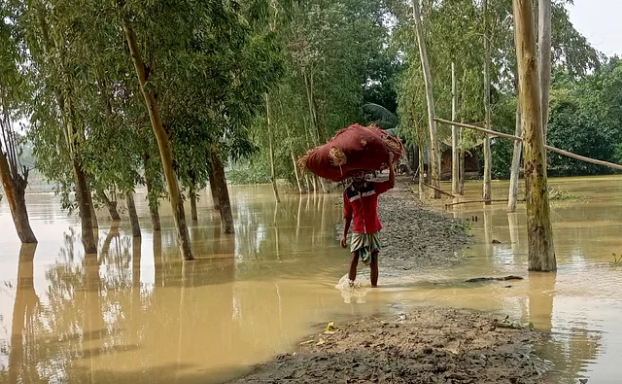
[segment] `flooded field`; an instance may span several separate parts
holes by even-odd
[[[622,254],[619,225],[622,215],[622,177],[552,180],[553,187],[566,192],[571,200],[555,201],[553,213],[558,274],[528,274],[524,206],[515,214],[507,214],[503,203],[482,210],[482,204],[463,205],[452,214],[469,222],[475,243],[464,251],[464,262],[451,268],[428,268],[388,278],[381,274],[379,291],[362,290],[352,299],[334,287],[346,272],[348,255],[335,240],[334,224],[342,217],[334,196],[283,196],[283,203],[276,207],[269,187],[239,187],[231,190],[237,236],[222,235],[208,195],[201,195],[199,222],[190,229],[197,261],[182,264],[175,247],[175,237],[165,204],[162,211],[164,232],[153,234],[143,194],[136,197],[144,237],[133,241],[127,220],[113,226],[100,211],[99,256],[84,258],[76,219],[61,211],[58,199],[51,194],[30,194],[28,199],[31,222],[40,242],[37,247],[20,247],[6,202],[0,202],[0,368],[0,383],[137,383],[217,383],[243,375],[250,366],[290,350],[318,324],[347,317],[390,311],[409,305],[439,305],[482,309],[508,315],[548,334],[537,347],[542,356],[554,362],[556,369],[545,377],[550,384],[572,383],[582,377],[596,383],[616,383],[616,357],[622,350],[622,333],[617,316],[622,313],[622,301],[616,296],[622,281],[622,263],[615,264],[613,254]],[[526,278],[520,281],[468,284],[466,278],[513,275]],[[507,183],[495,183],[494,198],[507,194]],[[480,183],[467,184],[468,196],[477,197]]]

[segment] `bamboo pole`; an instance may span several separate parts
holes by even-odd
[[[622,165],[600,160],[595,159],[583,156],[547,145],[544,145],[545,149],[555,153],[582,161],[611,168],[613,169],[622,170]],[[437,118],[437,122],[456,126],[462,128],[466,128],[490,134],[498,137],[510,139],[523,142],[522,138],[514,135],[503,133],[468,124],[460,123]]]
[[[431,185],[424,183],[423,184],[424,186],[429,188],[433,190],[449,197],[454,198],[455,196],[450,193],[446,192],[439,188],[437,188]]]
[[[458,205],[473,203],[484,203],[489,202],[487,203],[504,202],[508,202],[508,199],[492,199],[490,200],[474,200],[464,201],[453,203],[449,203],[445,204],[446,208]],[[521,200],[517,200],[520,202],[525,202],[524,198]]]
[[[459,131],[458,127],[452,126],[452,193],[454,196],[459,194],[459,182],[460,164]],[[455,67],[455,63],[451,62],[452,92],[452,104],[451,108],[452,112],[452,120],[457,120],[457,84]]]

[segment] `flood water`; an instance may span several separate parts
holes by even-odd
[[[283,204],[275,206],[269,187],[236,187],[231,190],[237,236],[222,235],[207,192],[200,196],[199,222],[190,229],[197,262],[182,263],[176,249],[172,220],[164,203],[162,234],[152,232],[143,193],[136,196],[142,229],[142,240],[132,240],[127,220],[113,226],[100,211],[99,255],[85,257],[80,240],[78,220],[63,213],[54,194],[30,193],[28,203],[32,226],[40,241],[37,247],[21,246],[14,231],[7,203],[0,204],[0,383],[217,383],[242,375],[249,367],[291,350],[319,324],[354,316],[400,310],[407,305],[439,305],[483,309],[506,314],[547,334],[536,347],[542,356],[554,362],[556,369],[545,378],[552,384],[571,383],[582,377],[597,383],[617,383],[617,356],[622,350],[622,335],[618,319],[622,306],[617,290],[622,284],[622,262],[615,265],[612,253],[622,254],[619,222],[622,216],[622,177],[553,180],[551,184],[580,198],[571,202],[556,202],[553,210],[555,242],[559,271],[555,274],[528,274],[524,206],[515,214],[507,214],[503,203],[483,210],[482,204],[466,205],[449,214],[469,220],[475,243],[464,251],[464,262],[454,267],[408,271],[405,276],[380,279],[381,290],[362,291],[353,299],[334,288],[347,269],[348,255],[334,239],[334,225],[342,217],[334,196],[282,196]],[[523,281],[466,284],[464,280],[475,277],[511,275],[523,276]],[[495,199],[507,195],[507,183],[498,182],[494,188]],[[469,183],[467,196],[478,196],[480,183]]]

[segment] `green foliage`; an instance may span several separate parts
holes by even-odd
[[[484,54],[483,28],[484,22],[482,3],[469,0],[444,0],[433,2],[422,2],[423,21],[426,32],[426,41],[434,84],[434,93],[437,117],[449,119],[451,115],[451,62],[455,63],[458,88],[458,120],[470,123],[483,122],[484,110],[483,64]],[[502,132],[513,133],[515,125],[516,91],[516,59],[513,36],[512,2],[508,0],[489,2],[487,19],[492,50],[491,65],[491,95],[493,128]],[[406,56],[407,68],[398,76],[398,113],[402,133],[412,142],[426,142],[428,129],[426,100],[418,48],[412,22],[410,5],[400,2],[392,2],[392,9],[397,19],[392,42],[394,48]],[[568,17],[564,2],[555,2],[553,6],[552,25],[552,58],[557,82],[571,83],[591,76],[590,71],[599,69],[600,63],[598,53],[573,26]],[[552,100],[550,136],[551,143],[566,139],[568,135],[576,135],[575,148],[594,154],[600,151],[609,152],[608,144],[603,143],[604,137],[594,133],[595,127],[584,125],[575,128],[583,132],[563,131],[561,122],[557,123],[558,116]],[[513,145],[511,141],[504,139],[494,139],[492,144],[493,156],[493,176],[499,178],[509,176]],[[473,151],[481,142],[483,135],[469,130],[463,130],[462,149]],[[583,169],[568,166],[568,159],[560,160],[558,156],[552,156],[553,165],[568,172],[595,173],[597,168],[582,165]],[[439,139],[446,142],[450,134],[449,127],[439,125]],[[598,143],[599,148],[577,148],[580,144],[593,147]],[[611,99],[615,98],[615,87],[611,85]],[[568,110],[568,119],[574,113]],[[586,142],[587,136],[594,140]]]
[[[264,161],[258,161],[254,162],[239,164],[228,172],[227,179],[234,184],[266,184],[270,182],[270,169],[268,163]]]
[[[400,135],[410,147],[427,142],[428,128],[423,76],[408,1],[326,0],[303,2],[258,0],[146,2],[141,0],[103,2],[95,0],[6,0],[0,6],[0,87],[3,112],[15,120],[27,117],[32,156],[40,173],[57,184],[66,208],[73,209],[74,159],[82,165],[94,192],[125,192],[151,179],[150,203],[154,205],[165,192],[157,147],[121,25],[127,21],[135,32],[147,74],[147,89],[154,94],[172,147],[176,174],[185,188],[204,188],[209,177],[208,152],[216,145],[235,166],[228,176],[236,183],[258,183],[269,181],[268,142],[274,142],[276,178],[294,181],[295,159],[351,123],[375,123]],[[553,49],[554,69],[549,142],[553,145],[602,160],[622,162],[622,67],[617,57],[601,65],[598,54],[572,26],[563,2],[555,2],[553,9]],[[451,115],[451,62],[455,63],[458,85],[459,120],[474,123],[483,121],[483,21],[481,2],[469,0],[423,1],[422,11],[434,84],[437,116],[447,118]],[[492,50],[492,89],[493,127],[504,132],[513,132],[515,121],[515,61],[511,0],[490,2],[488,20]],[[561,174],[592,174],[609,172],[605,169],[550,155],[551,172]],[[496,177],[507,177],[512,150],[512,142],[496,138],[493,144],[493,172]],[[475,150],[483,136],[464,130],[462,149]],[[272,137],[268,137],[266,94],[269,98]],[[449,127],[439,125],[439,138],[444,141],[449,135]]]
[[[565,76],[557,75],[551,95],[551,112],[547,139],[550,145],[585,156],[601,160],[619,163],[622,159],[620,155],[620,144],[622,140],[622,109],[620,105],[622,101],[622,62],[615,57],[592,74],[576,79],[566,71]],[[549,173],[556,175],[586,175],[611,173],[612,169],[575,160],[552,153],[549,156]]]

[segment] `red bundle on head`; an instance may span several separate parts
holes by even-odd
[[[347,179],[351,171],[358,170],[371,171],[384,169],[388,166],[387,161],[390,151],[394,153],[394,161],[398,160],[403,153],[404,148],[400,140],[388,134],[375,126],[366,127],[356,124],[341,130],[325,144],[308,152],[301,160],[305,167],[318,176],[337,182]]]

